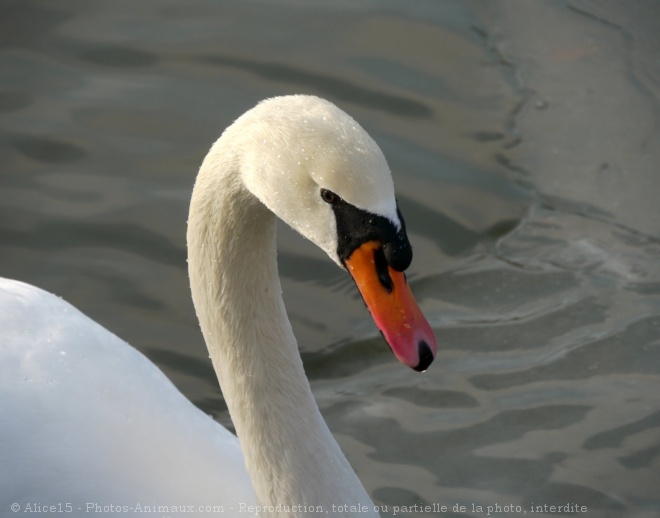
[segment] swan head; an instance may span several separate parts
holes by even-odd
[[[412,261],[412,249],[406,233],[405,223],[396,203],[391,173],[383,153],[375,142],[355,120],[330,102],[311,96],[296,95],[267,99],[243,115],[225,132],[225,137],[235,140],[241,150],[238,164],[243,184],[275,214],[326,252],[332,260],[351,274],[377,326],[397,358],[405,364],[419,371],[425,370],[435,357],[437,348],[434,334],[410,292],[404,273]]]

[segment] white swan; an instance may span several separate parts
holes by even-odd
[[[378,516],[367,494],[328,429],[313,398],[282,301],[275,254],[275,214],[326,251],[333,260],[351,273],[377,324],[396,356],[409,366],[423,371],[437,352],[433,333],[411,296],[402,272],[410,263],[411,251],[396,204],[389,168],[378,146],[354,120],[326,100],[307,96],[290,96],[266,100],[236,120],[213,146],[202,165],[193,192],[188,225],[189,270],[193,299],[207,345],[240,441],[189,403],[154,365],[134,349],[54,295],[17,281],[0,280],[0,512],[4,517],[13,503],[21,512],[48,505],[64,506],[76,516],[155,507],[152,516],[173,515],[276,516],[296,517],[317,516],[320,508],[330,516]]]

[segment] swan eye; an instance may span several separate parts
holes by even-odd
[[[327,203],[332,204],[336,203],[339,199],[339,197],[334,193],[333,192],[326,189],[321,189],[321,196],[323,200]]]

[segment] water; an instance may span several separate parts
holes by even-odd
[[[286,303],[319,405],[342,446],[376,502],[389,508],[437,503],[448,508],[435,514],[408,507],[398,516],[486,516],[489,509],[514,517],[539,505],[580,505],[594,518],[660,515],[660,270],[659,207],[660,11],[654,2],[537,2],[338,2],[312,6],[302,2],[194,2],[12,2],[3,7],[0,24],[0,273],[56,292],[148,355],[196,405],[230,425],[196,322],[188,290],[184,241],[189,195],[200,160],[224,127],[262,98],[289,93],[311,93],[328,98],[353,115],[378,141],[388,158],[415,251],[409,282],[439,337],[440,357],[422,376],[398,365],[380,339],[348,278],[312,246],[283,226],[279,227],[279,261]],[[535,516],[571,515],[565,512],[537,512]]]

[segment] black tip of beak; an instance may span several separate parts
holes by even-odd
[[[423,340],[421,340],[418,345],[419,363],[414,369],[415,371],[420,372],[426,371],[432,362],[433,362],[434,358],[432,351],[429,345]]]

